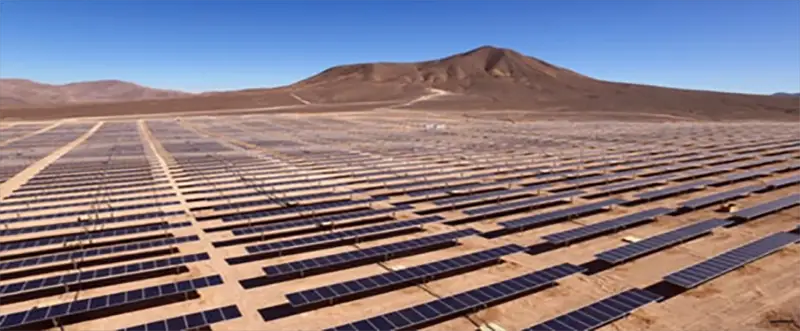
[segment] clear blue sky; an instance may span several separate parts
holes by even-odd
[[[504,46],[596,78],[690,88],[760,93],[800,90],[800,0],[539,1],[533,0],[497,1],[294,1],[157,1],[86,0],[80,1],[9,0],[0,2],[0,77],[26,78],[51,83],[104,79],[130,80],[149,86],[197,91],[286,85],[337,64],[380,61],[412,61],[436,58],[486,45]]]

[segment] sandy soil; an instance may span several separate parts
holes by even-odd
[[[233,304],[244,316],[212,325],[213,330],[266,329],[324,329],[424,303],[565,262],[579,265],[593,261],[597,253],[624,245],[625,236],[645,238],[703,220],[732,216],[713,205],[684,213],[659,217],[652,222],[532,255],[522,252],[502,257],[502,263],[350,301],[293,313],[265,321],[258,310],[287,304],[286,294],[436,261],[507,244],[541,245],[544,236],[656,207],[678,208],[685,201],[742,187],[800,175],[796,168],[633,205],[616,205],[607,210],[493,238],[466,236],[453,246],[246,289],[239,281],[263,276],[265,266],[352,251],[468,228],[486,232],[502,228],[498,223],[614,198],[635,200],[639,194],[704,179],[718,180],[730,175],[798,164],[800,146],[789,125],[764,122],[730,123],[574,122],[570,121],[512,122],[487,118],[465,118],[459,114],[391,110],[384,114],[369,112],[212,116],[73,121],[85,124],[75,138],[58,140],[61,145],[14,175],[2,188],[2,231],[63,223],[62,229],[1,235],[3,244],[52,238],[52,244],[0,251],[0,262],[81,250],[80,246],[105,247],[166,237],[199,236],[197,241],[135,250],[151,257],[112,259],[130,253],[114,253],[82,259],[84,271],[207,251],[209,260],[186,264],[186,272],[143,276],[139,279],[109,279],[107,285],[2,304],[5,313],[216,274],[222,275],[225,284],[200,290],[199,297],[179,302],[156,302],[152,307],[129,307],[122,313],[60,320],[67,331],[121,328]],[[553,287],[428,326],[425,330],[465,330],[489,322],[509,330],[521,330],[632,287],[647,288],[669,273],[770,234],[793,229],[800,223],[800,207],[796,206],[734,227],[717,229],[705,236],[596,273],[569,275]],[[606,330],[720,329],[796,330],[800,278],[795,271],[800,248],[791,246],[665,301],[648,305],[601,329]],[[444,218],[414,231],[355,243],[341,241],[322,247],[231,265],[227,259],[248,255],[247,246],[331,233],[331,229],[305,224],[236,236],[232,231],[270,224],[282,224],[367,210],[387,210],[406,205],[408,209],[336,220],[333,233],[433,215]],[[665,181],[604,197],[592,197],[608,186],[655,176],[663,165],[693,164],[699,169],[731,164],[729,171],[701,178]],[[573,188],[585,191],[575,198],[455,225],[445,223],[471,217],[470,210],[556,194]],[[0,285],[74,272],[68,261],[0,270]],[[190,225],[87,239],[67,239],[68,235],[190,221]],[[796,184],[735,199],[742,209],[797,193]],[[99,225],[65,226],[82,219],[181,211],[186,215],[146,218]],[[43,143],[34,137],[74,137],[57,128],[66,124],[54,122],[24,130],[22,142]],[[274,214],[229,221],[227,215],[268,210]],[[745,163],[771,158],[775,155],[786,158],[745,170]],[[613,181],[589,180],[594,176],[629,171]],[[550,186],[525,192],[509,191],[545,183]],[[458,195],[463,201],[447,205],[435,202]],[[491,198],[475,197],[486,192],[496,192]],[[244,242],[218,246],[237,238]],[[96,211],[109,205],[120,210]],[[675,178],[691,169],[675,171]]]

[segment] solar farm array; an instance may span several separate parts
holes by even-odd
[[[688,329],[771,327],[762,320],[800,302],[800,280],[795,272],[799,256],[800,141],[792,125],[769,123],[708,124],[688,123],[549,122],[517,123],[438,116],[415,118],[403,113],[324,115],[259,115],[118,121],[73,121],[5,124],[0,130],[2,162],[0,200],[0,329],[235,330],[381,330],[412,329],[459,330],[500,327],[507,330]]]

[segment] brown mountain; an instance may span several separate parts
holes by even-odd
[[[401,108],[435,110],[528,110],[532,114],[542,113],[602,117],[653,115],[714,120],[741,119],[785,119],[798,120],[800,105],[795,98],[678,89],[598,80],[507,49],[485,46],[463,53],[436,60],[412,63],[372,63],[337,66],[306,79],[284,87],[212,93],[162,100],[73,106],[22,111],[5,108],[3,116],[64,116],[68,114],[74,116],[223,110],[228,109],[245,109],[250,112],[267,111],[328,111],[385,108]]]
[[[424,94],[430,88],[493,100],[500,100],[523,92],[527,97],[534,93],[548,93],[553,89],[560,89],[582,81],[593,81],[592,79],[534,58],[528,57],[511,50],[485,46],[468,52],[437,60],[414,63],[376,63],[348,65],[333,67],[305,80],[291,85],[297,89],[308,93],[309,97],[321,102],[361,100],[375,94],[368,92],[375,89],[385,91],[394,90],[399,92]],[[382,93],[378,93],[381,98],[391,97]],[[399,93],[393,97],[406,97]],[[332,91],[345,93],[331,93]]]
[[[335,67],[292,85],[297,94],[312,102],[335,102],[374,99],[407,98],[426,93],[430,88],[451,92],[447,96],[428,99],[408,107],[427,109],[494,109],[588,111],[661,113],[682,116],[713,119],[796,117],[800,112],[800,106],[795,100],[770,96],[677,89],[597,80],[508,49],[485,46],[471,51],[437,60],[414,63],[377,63],[348,65]]]
[[[168,98],[191,95],[184,92],[150,88],[128,82],[113,80],[107,80],[80,82],[61,85],[45,84],[23,79],[0,79],[0,106],[8,107],[31,106],[46,106],[82,103],[109,102],[117,102]]]

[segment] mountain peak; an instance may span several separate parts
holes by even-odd
[[[356,81],[377,83],[398,82],[407,85],[417,85],[414,89],[434,88],[457,93],[468,91],[473,85],[484,85],[494,80],[513,81],[528,86],[551,84],[548,80],[570,79],[577,77],[587,78],[571,71],[553,65],[538,59],[526,56],[513,50],[489,45],[484,46],[436,60],[410,63],[365,63],[332,67],[310,78],[294,84],[295,88],[346,81]]]
[[[463,54],[488,53],[498,53],[508,55],[512,55],[525,56],[520,53],[508,48],[504,48],[491,45],[484,45],[468,51],[461,54]]]

